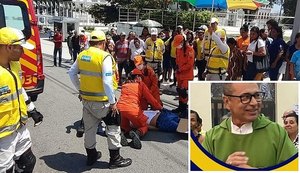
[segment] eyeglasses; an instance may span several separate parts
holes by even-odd
[[[239,97],[241,102],[241,103],[246,104],[250,103],[252,99],[253,96],[257,102],[261,102],[263,99],[265,95],[265,93],[263,92],[257,92],[253,94],[247,93],[243,94],[239,96],[233,95],[226,95],[224,96],[235,97]]]
[[[25,40],[25,38],[22,38],[18,40],[14,40],[10,43],[12,44],[16,43],[20,41]]]

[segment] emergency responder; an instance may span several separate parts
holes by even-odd
[[[202,76],[202,74],[205,70],[207,61],[205,59],[202,52],[203,51],[202,46],[203,46],[202,43],[204,36],[205,29],[201,27],[196,31],[197,38],[194,43],[194,47],[196,54],[196,61],[195,63],[197,67],[198,71],[197,75],[198,79],[198,81],[202,81],[205,80]]]
[[[39,124],[43,121],[43,115],[36,110],[34,104],[31,102],[22,86],[20,76],[22,72],[19,60],[24,51],[23,48],[31,50],[35,47],[33,45],[25,41],[25,37],[21,31],[10,27],[5,27],[0,30],[0,84],[0,157],[0,172],[5,172],[9,173],[16,172],[32,173],[36,162],[36,158],[31,150],[31,141],[30,134],[26,126],[27,119],[31,116],[37,126]]]
[[[219,31],[214,31],[213,27],[209,28],[208,29],[208,33],[209,32],[211,36],[211,40],[215,43],[215,46],[211,49],[207,63],[206,71],[203,73],[203,77],[206,77],[206,80],[225,80],[226,78],[226,74],[228,66],[230,51],[229,47],[226,42],[226,34],[224,30],[223,29],[217,30]]]
[[[213,17],[210,22],[210,27],[209,25],[207,29],[206,29],[204,34],[203,49],[204,58],[207,60],[209,57],[210,52],[212,48],[216,46],[215,42],[212,40],[212,36],[210,32],[209,31],[213,30],[215,32],[219,32],[220,30],[220,28],[218,26],[219,21],[218,19]]]
[[[188,105],[187,107],[188,97],[188,82],[189,80],[193,80],[194,76],[193,74],[194,60],[195,55],[193,47],[190,45],[188,41],[186,41],[183,35],[176,35],[174,39],[173,45],[177,48],[176,55],[176,63],[177,65],[176,70],[176,74],[178,85],[177,90],[179,97],[179,107],[174,110],[172,111],[176,113],[180,113],[179,116],[183,118],[183,117],[187,117],[188,113],[187,111]]]
[[[156,99],[158,103],[162,104],[160,97],[160,93],[158,85],[158,80],[153,69],[145,63],[142,56],[135,56],[134,61],[136,68],[141,71],[142,75],[142,80],[146,85],[151,92],[152,96]],[[141,104],[142,110],[147,110],[148,106],[148,102],[145,98],[141,100]]]
[[[140,139],[143,136],[147,133],[148,129],[147,120],[148,118],[143,114],[143,110],[140,103],[142,99],[146,99],[148,103],[152,105],[152,110],[160,110],[163,108],[159,102],[152,96],[151,92],[142,80],[142,73],[139,69],[134,69],[131,73],[131,79],[126,81],[122,86],[121,95],[119,100],[117,106],[120,111],[122,117],[121,120],[121,127],[125,135],[129,132],[129,136],[132,138],[132,142],[129,144],[132,148],[141,149],[142,145]],[[127,145],[126,142],[121,145]],[[136,131],[131,129],[136,128]],[[131,127],[131,123],[133,127]]]
[[[101,152],[96,150],[96,134],[98,125],[100,121],[105,119],[107,140],[110,156],[109,168],[112,169],[119,167],[124,167],[128,166],[132,163],[131,159],[121,157],[119,151],[121,147],[120,140],[120,116],[117,112],[116,102],[114,90],[117,90],[117,84],[115,72],[116,72],[116,63],[110,54],[104,51],[106,42],[106,37],[103,31],[94,31],[91,33],[90,46],[88,49],[81,52],[78,58],[69,70],[69,74],[72,82],[79,91],[83,105],[83,120],[85,128],[84,146],[85,146],[87,154],[87,160],[86,164],[89,166],[94,164],[101,156]],[[77,74],[79,73],[80,75],[80,82]],[[108,114],[108,112],[112,112],[112,114]]]
[[[158,32],[159,31],[155,28],[152,28],[150,33],[151,35],[151,37],[146,39],[144,46],[145,54],[145,59],[148,65],[152,67],[156,74],[158,78],[158,79],[162,72],[162,68],[161,66],[163,58],[163,54],[165,50],[165,46],[163,41],[159,38],[157,38]]]

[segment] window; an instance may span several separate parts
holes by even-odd
[[[31,31],[29,17],[27,8],[24,2],[18,1],[5,0],[1,0],[0,7],[0,28],[5,27],[11,27],[15,28],[22,30],[27,40],[31,35]]]
[[[20,30],[24,30],[24,24],[23,19],[22,12],[20,8],[21,7],[9,5],[3,5],[4,11],[5,20],[6,22],[6,26],[12,27]]]
[[[229,115],[230,117],[228,110],[224,108],[222,95],[223,91],[223,84],[221,83],[212,83],[211,88],[211,94],[212,94],[211,98],[212,118],[212,126],[214,126],[220,124],[223,119],[228,117]],[[260,83],[259,86],[260,90],[266,93],[265,97],[263,101],[262,108],[261,112],[266,116],[272,121],[275,121],[275,95],[276,91],[275,90],[275,84],[273,83]]]

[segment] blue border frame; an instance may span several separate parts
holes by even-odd
[[[239,171],[254,171],[252,170],[259,171],[268,171],[276,169],[283,166],[292,161],[298,157],[298,153],[293,156],[287,160],[281,163],[274,166],[269,167],[265,168],[252,169],[242,168],[237,167],[227,164],[224,162],[218,159],[211,154],[203,148],[203,146],[199,143],[197,138],[193,135],[192,130],[191,133],[191,137],[200,150],[211,159],[215,161],[217,163],[228,168]],[[201,170],[201,168],[200,168],[192,162],[192,159],[191,162],[192,163],[196,166],[196,169],[194,170],[195,167],[191,164],[191,171],[199,171],[197,168]]]

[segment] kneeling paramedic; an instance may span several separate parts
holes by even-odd
[[[121,147],[120,140],[121,140],[120,133],[120,117],[117,111],[115,95],[114,90],[117,90],[116,70],[117,72],[116,63],[110,54],[104,51],[106,42],[106,37],[103,31],[92,31],[90,38],[90,47],[80,53],[78,58],[74,63],[69,71],[69,75],[73,84],[78,89],[82,99],[83,109],[83,120],[85,128],[84,144],[87,154],[87,165],[90,166],[94,164],[101,156],[101,152],[96,150],[96,133],[99,122],[103,119],[106,124],[106,132],[108,145],[110,156],[109,168],[111,169],[119,167],[124,167],[128,166],[132,163],[132,159],[121,157],[119,151]],[[80,82],[79,80],[78,73],[80,74]]]
[[[31,141],[30,134],[26,126],[27,118],[31,116],[37,126],[39,124],[43,121],[43,115],[36,110],[34,104],[31,102],[22,86],[20,75],[22,74],[21,66],[19,60],[24,51],[23,48],[31,50],[34,46],[26,42],[23,33],[19,30],[8,27],[0,29],[0,94],[0,172],[12,173],[13,172],[21,172],[32,173],[36,162],[36,158],[32,152],[31,149],[32,142]]]

